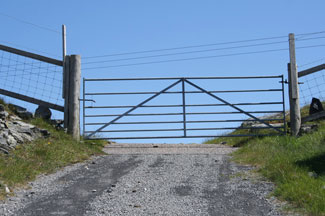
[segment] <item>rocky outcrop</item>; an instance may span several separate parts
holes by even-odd
[[[33,114],[30,112],[26,110],[26,108],[16,105],[11,104],[8,106],[10,106],[13,111],[14,111],[16,115],[25,120],[29,120],[29,119],[33,118]]]
[[[44,106],[39,105],[35,112],[35,117],[42,118],[47,120],[51,119],[51,116],[52,114],[49,108]]]
[[[23,122],[21,117],[15,115],[11,115],[5,110],[3,105],[0,104],[0,151],[8,154],[11,150],[15,148],[19,145],[24,143],[29,142],[41,137],[48,136],[49,132],[45,130],[37,128],[33,125]],[[19,110],[22,111],[24,110]]]

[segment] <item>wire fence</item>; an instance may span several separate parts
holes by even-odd
[[[325,98],[325,71],[323,70],[316,72],[299,78],[300,105],[303,106],[310,104],[312,100],[312,98],[317,98],[324,102]]]
[[[64,101],[62,97],[62,67],[52,64],[45,62],[20,55],[1,50],[0,51],[0,89],[18,94],[57,105],[63,105]]]

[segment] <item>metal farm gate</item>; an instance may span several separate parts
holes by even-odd
[[[173,138],[193,138],[239,136],[281,135],[286,133],[283,76],[275,76],[235,77],[200,77],[178,78],[138,78],[116,79],[83,79],[83,132],[85,137],[89,139],[150,139]],[[240,134],[232,133],[235,129],[243,130]]]

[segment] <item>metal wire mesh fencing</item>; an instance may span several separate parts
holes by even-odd
[[[315,67],[314,66],[314,71],[309,69],[302,71],[298,73],[299,79],[300,104],[302,106],[304,106],[310,104],[312,100],[312,98],[317,98],[324,102],[325,98],[325,70],[324,72],[325,65],[320,65]],[[305,73],[309,71],[312,73]]]
[[[8,47],[1,46],[0,53],[0,94],[12,97],[32,103],[37,104],[48,104],[50,108],[61,111],[65,100],[62,97],[62,87],[63,83],[62,78],[62,62],[55,60],[52,62],[42,60],[42,56],[22,51],[20,52],[12,48],[8,48],[8,50],[2,50]],[[46,57],[43,58],[46,60]]]

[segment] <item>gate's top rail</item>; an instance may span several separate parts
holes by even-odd
[[[98,78],[90,79],[83,79],[86,81],[123,81],[142,80],[175,80],[184,79],[184,77],[166,77],[162,78],[120,78],[102,79]],[[247,76],[229,77],[186,77],[187,80],[192,79],[232,79],[258,79],[277,78],[282,78],[283,76],[284,75],[281,75],[277,76]]]

